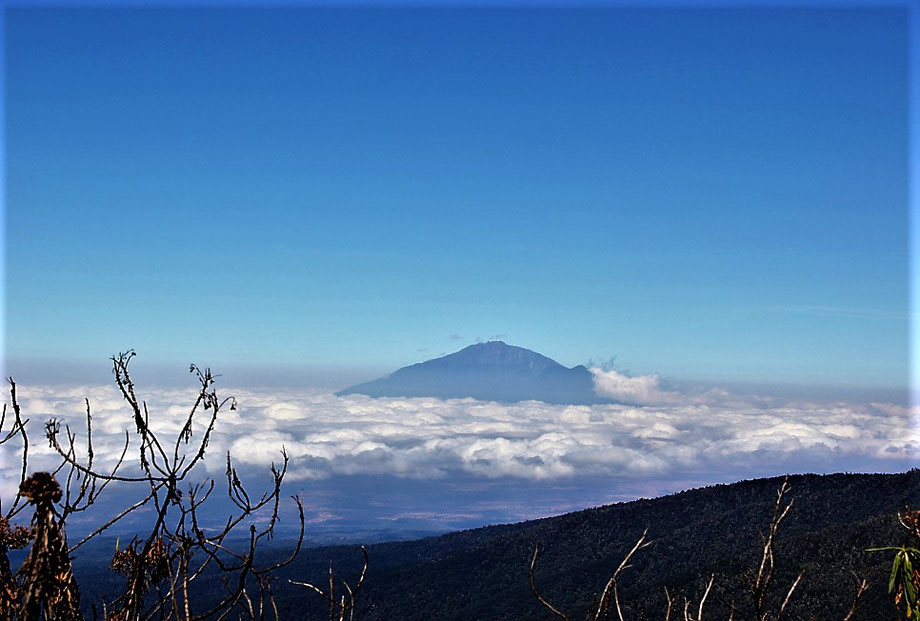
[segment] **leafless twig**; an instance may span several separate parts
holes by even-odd
[[[342,582],[348,596],[343,595],[337,600],[334,591],[335,583],[333,566],[330,562],[328,573],[328,593],[311,583],[289,580],[289,583],[307,588],[318,594],[329,603],[329,621],[344,621],[347,617],[349,621],[353,621],[355,612],[355,596],[364,583],[369,563],[369,559],[366,547],[361,545],[363,557],[363,565],[358,580],[353,588],[344,579]],[[337,610],[339,614],[336,616]]]

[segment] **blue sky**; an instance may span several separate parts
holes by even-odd
[[[570,365],[614,357],[620,369],[700,381],[901,388],[908,378],[908,34],[905,9],[619,9],[544,9],[8,10],[6,17],[6,367],[92,368],[104,382],[108,355],[133,346],[151,364],[273,369],[287,378],[318,377],[334,387],[499,335]]]

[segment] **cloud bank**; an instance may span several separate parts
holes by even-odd
[[[769,406],[774,400],[770,398],[750,397],[738,397],[720,388],[712,388],[695,392],[689,392],[666,388],[658,374],[633,376],[614,370],[607,370],[599,368],[591,368],[595,391],[598,395],[611,398],[621,402],[644,406],[713,405],[745,407],[756,405]]]
[[[230,450],[239,466],[265,468],[285,448],[291,457],[289,480],[315,480],[344,475],[383,475],[414,479],[443,479],[454,475],[492,480],[506,478],[536,481],[561,481],[581,477],[680,479],[690,473],[729,472],[729,479],[796,471],[903,470],[920,455],[920,438],[913,423],[917,410],[893,404],[822,403],[798,402],[764,405],[763,400],[738,398],[717,390],[690,396],[663,389],[657,376],[630,378],[614,372],[596,372],[597,386],[611,396],[647,405],[558,406],[535,401],[503,404],[465,399],[339,397],[296,390],[221,391],[238,397],[237,411],[223,410],[211,442],[206,466],[214,476],[222,476],[225,451]],[[122,399],[112,387],[58,388],[19,386],[22,412],[31,419],[31,470],[46,468],[52,463],[50,450],[41,438],[43,422],[53,416],[65,419],[80,434],[84,427],[84,396],[89,399],[94,415],[94,446],[98,463],[112,462],[132,421]],[[195,396],[193,391],[141,390],[150,405],[152,427],[174,438]],[[17,479],[18,457],[13,442],[0,448],[0,473],[5,483],[0,491],[6,498],[11,482]]]

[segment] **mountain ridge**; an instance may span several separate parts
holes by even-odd
[[[744,574],[757,564],[782,476],[695,488],[655,498],[643,498],[512,524],[497,524],[409,541],[368,544],[370,563],[366,584],[357,599],[359,616],[367,621],[442,619],[448,621],[540,621],[551,617],[535,599],[528,584],[528,570],[535,545],[542,547],[535,573],[542,595],[575,618],[584,618],[614,569],[646,528],[654,545],[638,554],[620,584],[624,613],[630,618],[661,618],[666,607],[664,586],[676,600],[699,600],[709,576],[715,575],[715,586],[706,617],[727,618],[729,601],[745,608],[750,596]],[[920,496],[920,468],[892,474],[849,473],[788,475],[794,506],[777,535],[775,584],[766,600],[775,608],[801,570],[806,574],[791,600],[788,619],[842,619],[853,602],[853,572],[870,583],[853,621],[883,621],[897,617],[886,588],[892,555],[867,549],[900,543],[905,533],[895,514]],[[362,553],[359,545],[337,545],[305,549],[290,566],[279,571],[277,602],[283,618],[325,618],[329,604],[322,598],[290,586],[288,579],[323,584],[332,563],[336,577],[354,581],[361,571]],[[95,578],[89,593],[117,592],[123,583],[118,573],[98,571],[109,564],[112,552],[106,546],[96,558],[83,560],[83,574]],[[222,590],[219,571],[194,582],[195,594],[205,599],[219,597]],[[281,546],[268,557],[285,558],[290,551]]]
[[[698,601],[709,575],[716,574],[716,595],[708,606],[711,618],[726,618],[728,600],[743,606],[748,595],[742,576],[757,563],[763,529],[769,523],[778,488],[785,478],[781,476],[696,488],[660,497],[618,503],[520,523],[480,527],[410,542],[381,543],[367,547],[378,572],[358,606],[367,621],[399,618],[408,621],[428,619],[518,621],[551,618],[530,593],[527,571],[535,544],[542,545],[536,575],[542,593],[574,618],[584,618],[594,597],[646,527],[654,545],[640,553],[620,583],[624,609],[630,618],[664,615],[664,586],[674,595]],[[902,541],[903,533],[895,514],[920,494],[920,469],[894,474],[805,474],[788,476],[794,507],[778,533],[776,583],[767,596],[774,609],[800,570],[807,570],[790,606],[790,619],[842,619],[852,602],[852,570],[870,582],[854,621],[880,621],[896,617],[886,590],[892,556],[866,550]],[[330,559],[344,572],[356,572],[360,556],[356,545],[315,549],[290,571],[304,579],[320,581]],[[319,610],[321,600],[306,602]]]
[[[588,405],[615,402],[597,394],[594,389],[593,375],[583,364],[569,368],[544,355],[522,347],[510,345],[502,341],[489,341],[470,345],[456,352],[401,368],[387,376],[348,387],[336,393],[337,395],[362,394],[375,398],[386,397],[472,398],[486,401],[513,402],[535,400],[553,404]]]

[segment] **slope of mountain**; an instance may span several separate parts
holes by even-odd
[[[504,402],[536,400],[554,404],[586,405],[613,402],[594,393],[593,374],[583,365],[568,368],[541,354],[498,341],[472,345],[452,354],[402,368],[386,377],[346,388],[337,395],[362,394],[374,397],[410,397],[471,398]]]
[[[750,619],[750,595],[745,575],[760,560],[761,536],[770,522],[776,491],[783,479],[778,477],[696,489],[655,499],[626,502],[523,523],[485,527],[417,540],[368,545],[370,565],[364,586],[357,595],[357,617],[366,621],[481,620],[527,621],[554,618],[532,596],[527,573],[535,544],[542,546],[535,577],[542,594],[573,619],[582,619],[620,561],[646,527],[653,544],[638,554],[620,581],[621,606],[627,619],[664,619],[666,586],[675,603],[671,618],[681,617],[685,597],[697,603],[711,574],[716,581],[706,607],[706,618],[726,619],[730,601],[738,608],[735,619]],[[851,571],[867,579],[869,586],[852,621],[880,621],[898,618],[887,592],[892,555],[866,549],[903,543],[905,530],[898,525],[896,514],[907,502],[917,505],[920,498],[920,469],[898,474],[795,475],[789,478],[794,506],[778,532],[775,581],[766,598],[774,611],[801,570],[805,572],[785,617],[790,620],[843,619],[851,606],[854,591]],[[358,545],[304,549],[293,564],[281,572],[272,586],[283,619],[328,619],[328,602],[309,590],[289,584],[288,579],[326,586],[331,561],[336,577],[354,585],[361,568],[362,555]],[[75,569],[86,609],[107,592],[109,600],[123,588],[124,578],[108,569],[114,544],[110,541],[81,548]],[[226,592],[223,577],[215,570],[193,583],[192,600],[203,608]],[[279,543],[262,558],[265,565],[286,556],[292,544]],[[345,591],[338,582],[336,593]]]
[[[552,619],[552,615],[533,598],[528,581],[528,566],[536,542],[543,550],[537,563],[536,580],[544,596],[574,619],[584,619],[594,596],[603,589],[607,579],[646,527],[654,545],[640,552],[620,581],[621,600],[626,618],[664,618],[664,587],[668,587],[679,617],[685,597],[698,602],[710,575],[715,575],[715,585],[707,604],[707,618],[727,619],[729,601],[740,609],[734,618],[748,618],[750,595],[744,574],[759,562],[763,531],[769,524],[780,477],[706,487],[655,499],[621,503],[530,522],[481,528],[410,542],[397,542],[368,546],[371,562],[366,584],[358,598],[358,614],[367,621],[392,619],[505,620]],[[806,571],[787,611],[789,619],[842,619],[851,607],[854,591],[851,570],[870,582],[854,620],[871,621],[897,618],[886,591],[892,554],[866,551],[873,547],[901,544],[906,531],[897,524],[896,512],[920,497],[920,469],[900,474],[795,475],[790,478],[793,507],[778,534],[776,579],[767,599],[775,610],[800,570]],[[338,577],[353,581],[360,570],[361,553],[355,545],[308,550],[283,577],[322,584],[332,559]],[[316,594],[286,590],[278,593],[282,610],[313,613],[321,619],[324,603]]]

